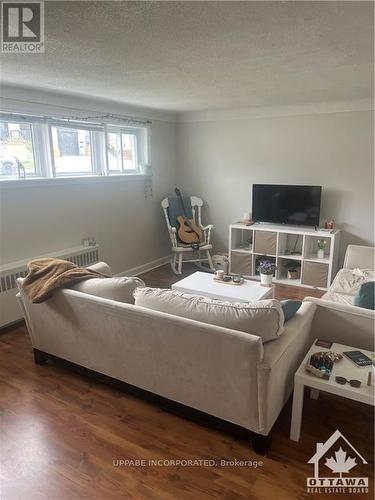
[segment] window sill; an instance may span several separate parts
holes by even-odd
[[[7,189],[15,189],[26,188],[55,186],[85,184],[102,184],[114,182],[122,182],[120,181],[129,182],[143,180],[150,178],[150,175],[142,174],[136,173],[138,174],[122,174],[116,175],[112,174],[108,176],[70,176],[55,178],[37,178],[0,180],[0,190]]]

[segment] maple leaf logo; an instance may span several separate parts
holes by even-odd
[[[333,473],[339,473],[341,478],[343,473],[348,473],[353,467],[357,465],[356,459],[351,457],[347,457],[347,452],[341,449],[335,452],[335,458],[333,457],[326,459],[325,465],[332,470]]]

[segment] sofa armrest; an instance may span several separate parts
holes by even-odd
[[[35,343],[35,337],[30,320],[28,312],[22,299],[22,295],[20,291],[16,294],[16,298],[23,317],[26,324],[27,329],[29,333],[32,344],[33,346]],[[18,280],[21,280],[21,278],[18,278]]]
[[[362,269],[375,269],[375,249],[374,247],[355,245],[348,245],[345,256],[344,265],[343,267],[349,269],[353,269],[357,268]]]
[[[98,262],[94,264],[87,267],[87,268],[107,275],[112,276],[112,271],[109,265],[104,262]]]
[[[312,343],[311,327],[316,307],[313,303],[303,303],[294,317],[285,324],[285,331],[278,339],[264,345],[263,361],[258,365],[258,385],[260,421],[261,433],[268,434],[293,389],[294,379],[294,375]]]
[[[313,338],[320,338],[354,347],[365,349],[372,351],[374,350],[374,339],[375,311],[370,310],[354,306],[341,304],[312,297],[306,297],[303,301],[316,304],[316,312],[313,321],[311,333]]]

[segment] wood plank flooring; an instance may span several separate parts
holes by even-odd
[[[312,474],[312,467],[306,463],[315,452],[315,444],[325,440],[338,428],[364,456],[370,464],[356,468],[357,475],[370,476],[371,488],[368,494],[358,496],[362,498],[373,498],[373,412],[370,407],[336,397],[322,394],[317,401],[306,397],[301,443],[289,441],[291,402],[287,404],[275,425],[270,455],[264,458],[255,454],[247,442],[237,437],[204,427],[163,411],[157,407],[70,371],[58,365],[36,366],[33,361],[31,346],[25,326],[21,324],[5,331],[0,337],[0,399],[1,437],[0,496],[2,500],[65,500],[88,499],[108,500],[127,499],[252,499],[256,500],[326,498],[332,495],[308,494],[305,487],[307,477]],[[167,266],[145,273],[142,277],[149,286],[169,286],[176,279]],[[196,466],[170,465],[167,460],[204,460],[216,460],[216,466]],[[275,288],[276,297],[302,297],[306,290],[283,287]],[[221,459],[255,461],[259,467],[239,466],[234,463],[220,466]],[[120,460],[146,460],[146,465],[138,466],[134,463],[128,466],[118,466]],[[148,465],[147,460],[160,460],[156,466]]]

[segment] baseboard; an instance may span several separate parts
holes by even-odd
[[[143,273],[151,270],[166,264],[170,261],[171,257],[170,255],[163,257],[152,261],[145,264],[128,269],[119,273],[118,273],[114,275],[118,277],[127,276],[136,276]]]

